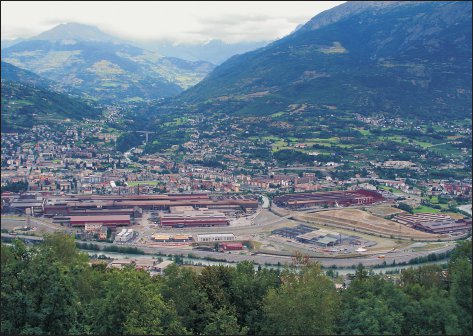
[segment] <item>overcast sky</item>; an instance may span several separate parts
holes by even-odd
[[[115,1],[111,2],[99,1],[90,2],[84,1],[56,1],[1,1],[1,39],[27,38],[36,35],[61,23],[72,22],[94,25],[106,32],[124,38],[134,40],[148,40],[165,39],[177,42],[198,42],[219,39],[229,42],[273,40],[285,36],[294,30],[298,25],[306,22],[318,13],[342,3],[344,1],[259,1],[245,2],[241,1],[229,2],[165,2]]]

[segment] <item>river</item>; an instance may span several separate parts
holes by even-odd
[[[145,255],[137,254],[131,254],[111,252],[80,250],[83,252],[89,254],[89,256],[102,255],[114,259],[122,258],[124,259],[143,258],[152,259],[173,260],[173,257],[144,254]],[[415,268],[426,265],[439,264],[443,264],[448,262],[448,259],[435,261],[418,264],[394,266],[388,266],[380,268],[375,268],[367,266],[366,268],[378,274],[404,269],[411,267]],[[217,265],[236,267],[237,263],[233,263],[221,261],[215,261],[203,259],[187,257],[182,257],[184,265],[207,266],[219,266]],[[354,268],[338,268],[333,270],[339,273],[339,275],[354,274],[357,270]],[[262,265],[254,264],[255,271],[259,267],[267,269],[276,269],[283,270],[285,266],[271,265]],[[327,271],[330,268],[324,267]]]

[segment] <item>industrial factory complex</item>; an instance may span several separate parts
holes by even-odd
[[[274,198],[274,203],[279,206],[294,210],[299,209],[318,207],[337,207],[355,205],[367,205],[382,201],[383,199],[382,195],[375,191],[360,189],[359,190],[345,191],[334,191],[310,193],[288,194],[279,196]]]
[[[219,251],[223,253],[252,254],[256,249],[262,253],[270,255],[287,252],[295,248],[317,254],[335,253],[342,254],[355,254],[364,249],[370,249],[379,243],[364,234],[373,234],[390,237],[399,237],[422,241],[432,241],[458,239],[467,235],[471,230],[471,219],[443,213],[434,214],[428,213],[409,214],[397,208],[385,194],[372,190],[358,189],[282,194],[271,199],[268,195],[246,194],[221,194],[199,193],[176,194],[114,195],[95,194],[89,195],[59,195],[51,193],[25,193],[21,195],[10,193],[2,193],[2,213],[25,216],[26,229],[32,222],[32,230],[47,223],[46,227],[76,233],[76,238],[85,241],[95,240],[113,244],[143,246],[151,248],[179,248],[185,251]],[[373,215],[370,211],[381,212],[380,216]]]
[[[160,218],[160,224],[164,227],[194,227],[229,226],[229,221],[226,214],[239,212],[246,213],[256,210],[258,206],[258,200],[252,196],[211,196],[207,194],[171,194],[167,195],[135,195],[131,196],[103,195],[82,195],[62,196],[30,197],[12,199],[8,204],[9,208],[19,213],[50,217],[57,223],[74,227],[90,224],[101,224],[108,227],[127,226],[133,224],[135,219],[142,217],[143,211],[152,211],[157,210],[165,212]]]

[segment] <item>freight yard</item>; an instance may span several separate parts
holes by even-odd
[[[164,195],[141,195],[125,196],[107,195],[55,196],[3,199],[3,212],[18,215],[2,222],[2,229],[11,231],[20,228],[29,227],[35,235],[45,230],[62,230],[76,233],[76,239],[102,241],[114,244],[151,248],[170,248],[180,252],[203,251],[252,256],[274,256],[289,257],[296,251],[312,257],[356,258],[407,249],[416,242],[440,242],[440,247],[447,246],[449,241],[465,237],[471,232],[471,219],[452,218],[447,215],[409,214],[392,206],[377,191],[357,190],[282,195],[275,197],[271,206],[266,198],[253,195],[172,194]],[[23,219],[26,225],[19,226],[12,225],[12,218]]]

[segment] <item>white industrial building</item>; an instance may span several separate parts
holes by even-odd
[[[211,242],[230,241],[234,241],[236,238],[234,234],[230,233],[217,233],[213,234],[198,234],[196,238],[197,238],[196,241],[199,242]]]
[[[134,234],[133,229],[122,229],[115,237],[115,242],[126,242],[133,238]]]

